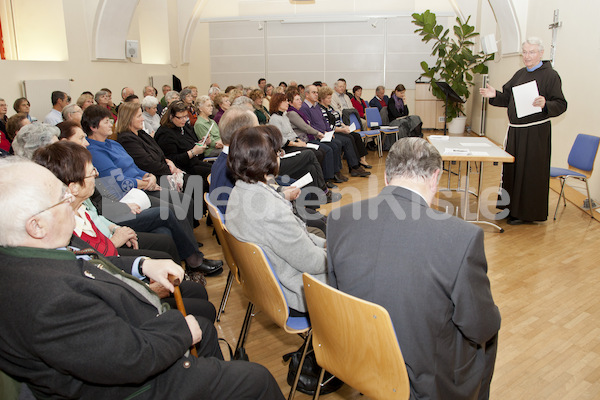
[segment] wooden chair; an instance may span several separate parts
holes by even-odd
[[[229,267],[229,272],[226,284],[216,318],[219,323],[221,315],[225,310],[234,278],[239,284],[240,282],[239,272],[225,236],[224,232],[226,229],[224,222],[224,217],[218,208],[210,201],[209,194],[205,193],[204,197],[215,231],[220,243],[226,262]]]
[[[303,278],[306,298],[313,331],[313,346],[317,361],[322,370],[319,383],[323,380],[323,371],[328,371],[346,383],[372,399],[408,399],[410,395],[409,381],[406,368],[390,317],[386,309],[376,304],[348,295],[317,280],[305,272]],[[313,398],[318,400],[320,387],[318,387]]]
[[[306,317],[290,317],[289,308],[280,283],[265,253],[258,245],[247,242],[242,242],[235,238],[228,230],[223,230],[232,254],[236,261],[243,291],[249,302],[245,318],[240,333],[235,353],[238,359],[241,355],[245,355],[244,346],[250,327],[250,322],[256,307],[260,310],[287,333],[298,334],[304,337],[304,350],[295,379],[289,394],[289,400],[293,399],[308,347],[307,344],[310,339],[310,323]]]

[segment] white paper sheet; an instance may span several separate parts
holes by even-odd
[[[306,147],[311,148],[317,150],[319,149],[319,145],[312,143],[306,143]]]
[[[306,173],[303,177],[296,181],[291,184],[290,186],[293,186],[299,189],[307,185],[312,182],[313,182],[313,179],[310,173]]]
[[[353,132],[357,130],[357,128],[355,124],[353,123],[348,127],[350,128],[350,132]]]
[[[466,149],[456,148],[445,148],[444,154],[449,155],[468,155],[471,153],[470,150]]]
[[[431,135],[428,137],[431,141],[432,140],[449,141],[450,137],[449,136],[439,135]]]
[[[518,119],[543,111],[541,107],[533,106],[534,99],[539,96],[538,86],[535,80],[524,84],[516,86],[512,88],[516,111]]]
[[[300,151],[293,151],[295,152],[287,153],[283,156],[282,155],[281,159],[289,158],[297,155],[300,154]]]
[[[334,131],[329,131],[331,132],[325,132],[324,134],[325,136],[319,141],[324,142],[331,142],[331,141],[333,137]]]
[[[121,198],[120,202],[125,203],[135,203],[143,210],[149,209],[151,205],[150,200],[147,194],[141,190],[136,188],[132,188],[123,198]]]

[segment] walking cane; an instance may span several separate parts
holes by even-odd
[[[176,302],[177,308],[182,314],[185,318],[187,315],[183,301],[179,286],[180,284],[180,280],[172,275],[169,275],[169,279],[174,286],[174,297]],[[190,350],[193,356],[198,357],[196,348],[193,345]]]

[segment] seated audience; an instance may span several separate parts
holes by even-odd
[[[94,98],[92,94],[86,93],[82,93],[76,102],[77,106],[79,106],[82,110],[82,111],[89,106],[94,104]]]
[[[62,111],[65,106],[69,104],[69,100],[67,94],[61,91],[55,91],[51,93],[52,109],[45,117],[43,122],[52,125],[56,125],[63,121]]]
[[[15,379],[26,383],[37,398],[74,398],[111,399],[143,396],[156,399],[178,398],[185,399],[208,397],[218,399],[284,399],[276,382],[264,367],[243,361],[223,361],[215,328],[209,320],[191,315],[185,317],[177,310],[166,310],[160,303],[158,296],[137,279],[147,277],[171,293],[174,289],[167,276],[183,280],[183,270],[170,260],[146,260],[130,257],[104,257],[74,248],[66,249],[75,225],[70,202],[72,198],[63,184],[46,169],[33,163],[9,158],[0,161],[0,261],[3,268],[3,278],[0,282],[0,303],[10,305],[0,316],[3,335],[0,344],[0,369]],[[189,357],[188,350],[192,346],[196,346],[200,358]]]
[[[398,136],[401,137],[411,136],[422,137],[421,126],[422,128],[422,122],[419,116],[413,115],[409,115],[409,110],[406,104],[406,90],[403,84],[398,84],[395,88],[388,102],[388,113],[390,122],[390,126],[398,126],[400,131]]]
[[[375,96],[370,100],[369,105],[371,107],[377,107],[380,112],[383,107],[386,107],[388,104],[389,98],[385,93],[385,87],[380,85],[381,86],[377,86],[375,93]]]
[[[29,114],[30,112],[30,103],[25,97],[21,97],[21,98],[16,99],[13,105],[14,110],[18,113],[25,113],[29,122],[33,122],[37,121],[37,119]]]
[[[420,138],[404,138],[393,145],[386,159],[386,186],[378,196],[337,209],[328,221],[328,283],[349,294],[381,305],[389,311],[408,372],[411,399],[488,399],[497,346],[497,334],[500,327],[500,313],[492,298],[484,249],[484,233],[478,226],[429,208],[436,194],[442,169],[442,157],[432,145]]]
[[[260,89],[256,89],[251,91],[248,96],[253,102],[252,104],[254,109],[254,112],[257,116],[259,124],[263,125],[269,122],[270,115],[269,110],[265,108],[263,104],[264,94]]]
[[[336,187],[332,182],[334,177],[333,164],[333,154],[330,148],[320,145],[318,150],[308,147],[306,142],[300,139],[292,127],[288,115],[289,102],[284,94],[277,93],[272,96],[270,104],[271,108],[271,118],[268,123],[278,128],[282,135],[284,142],[282,148],[288,153],[295,151],[309,151],[314,153],[322,167],[324,177],[328,182],[328,187],[332,188]]]
[[[270,104],[269,104],[271,97],[274,92],[274,88],[272,84],[268,83],[265,86],[264,90],[265,96],[263,100],[263,107],[265,107],[265,109],[270,109]]]
[[[196,136],[199,142],[204,142],[208,145],[204,153],[204,157],[215,157],[219,155],[222,150],[223,146],[220,135],[218,123],[211,119],[213,107],[213,103],[208,96],[204,95],[198,98],[198,108],[199,112],[197,121],[193,126]],[[207,135],[209,135],[210,140],[203,141]]]
[[[11,147],[10,152],[14,150],[12,147],[12,143],[15,137],[22,127],[31,124],[25,113],[18,113],[8,118],[6,125],[6,136],[7,140],[11,143]]]
[[[158,105],[159,103],[155,96],[147,96],[142,100],[141,105],[143,112],[142,114],[144,119],[144,130],[152,137],[154,137],[156,132],[160,126],[160,117],[158,113]]]
[[[319,139],[325,135],[311,126],[308,119],[301,108],[304,101],[298,92],[294,90],[288,90],[286,97],[288,101],[288,109],[287,116],[294,131],[299,138],[305,142],[312,143],[317,145],[326,152],[326,156],[324,160],[323,169],[325,178],[330,176],[333,171],[333,178],[328,180],[330,188],[336,183],[340,183],[348,181],[341,171],[342,167],[341,154],[341,149],[335,142],[321,142]]]
[[[266,183],[270,176],[277,176],[280,158],[276,155],[281,148],[282,141],[277,136],[269,135],[265,126],[245,128],[236,132],[232,138],[227,165],[236,182],[230,195],[225,216],[227,228],[238,240],[255,243],[263,249],[280,281],[292,316],[303,315],[306,311],[302,280],[302,273],[307,272],[326,282],[326,259],[325,240],[307,232],[305,224],[293,214],[290,203]]]
[[[166,98],[166,94],[172,90],[171,86],[167,84],[166,84],[162,86],[162,90],[163,96],[160,100],[160,104],[164,110],[168,105]]]
[[[122,226],[127,226],[138,232],[164,233],[170,236],[175,243],[179,257],[185,261],[192,279],[202,281],[202,277],[196,276],[200,274],[215,275],[220,266],[210,266],[211,262],[203,265],[204,261],[203,254],[198,249],[198,245],[191,226],[186,220],[178,220],[172,210],[167,207],[153,207],[143,210],[135,204],[123,204],[108,196],[102,194],[108,191],[105,189],[100,191],[96,190],[90,199],[94,209],[104,216],[108,215],[111,220],[120,222]],[[65,122],[61,129],[60,139],[72,142],[87,148],[89,144],[83,131],[79,125],[72,122]],[[102,182],[96,180],[96,186],[102,187]]]
[[[218,124],[224,112],[228,110],[231,105],[231,101],[226,91],[225,93],[219,93],[215,96],[214,103],[214,107],[216,107],[218,111],[214,117],[214,121]]]
[[[341,80],[336,81],[332,93],[331,106],[334,110],[338,112],[341,118],[343,110],[353,108],[350,96],[346,93],[346,89],[347,89],[345,80]]]
[[[65,123],[70,121],[75,123],[80,124],[83,112],[79,106],[75,104],[70,104],[65,106],[62,111],[63,121],[55,125],[61,130],[61,125]]]
[[[362,99],[362,87],[357,85],[353,87],[353,96],[351,99],[352,106],[356,109],[360,117],[364,119],[365,117],[365,109],[369,107],[367,106],[366,101]],[[361,127],[356,127],[359,128]]]
[[[179,92],[175,91],[169,91],[165,96],[165,101],[167,102],[167,106],[162,109],[160,116],[162,117],[164,114],[167,108],[172,102],[176,101],[180,101],[180,99]]]

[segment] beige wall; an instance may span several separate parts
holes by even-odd
[[[558,31],[555,67],[562,79],[563,91],[568,103],[568,108],[566,112],[552,121],[552,166],[566,167],[568,154],[577,134],[582,133],[600,136],[600,127],[596,118],[598,114],[598,106],[594,96],[600,90],[600,84],[592,71],[600,62],[600,51],[598,29],[591,29],[595,32],[590,36],[583,34],[584,30],[598,25],[597,16],[600,12],[600,3],[590,0],[582,1],[575,4],[559,0],[530,0],[526,26],[523,37],[538,36],[545,42],[544,59],[549,59],[552,33],[547,27],[552,21],[554,9],[559,9],[559,18],[563,25]],[[511,56],[490,64],[490,83],[496,88],[500,88],[513,74],[517,69],[523,67],[520,57]],[[507,118],[505,109],[488,107],[487,136],[498,142],[502,142],[506,131]],[[600,156],[595,163],[596,171],[589,182],[593,197],[600,199]]]

